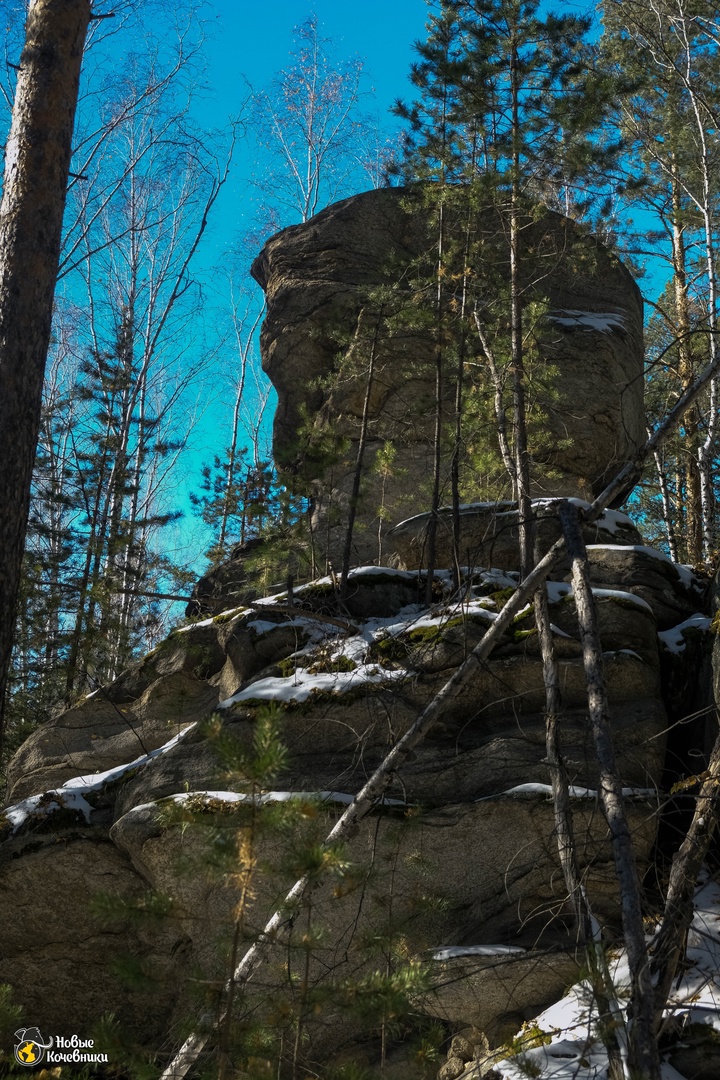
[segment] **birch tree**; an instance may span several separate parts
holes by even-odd
[[[704,3],[646,3],[607,0],[605,7],[606,36],[603,49],[611,60],[635,78],[634,91],[620,100],[620,122],[630,150],[626,159],[627,199],[651,214],[657,227],[637,239],[638,254],[651,254],[664,260],[672,271],[668,288],[655,306],[657,323],[664,324],[666,340],[674,337],[677,343],[668,360],[664,379],[669,393],[679,395],[690,385],[698,366],[698,341],[711,358],[717,351],[718,306],[717,247],[719,217],[720,163],[714,134],[720,107],[720,45],[712,29],[714,9]],[[683,555],[692,563],[707,558],[715,542],[716,497],[712,479],[717,451],[718,386],[714,379],[705,398],[689,410],[682,423],[674,480],[675,498],[671,500],[666,476],[658,475],[658,485],[671,521],[665,514],[669,544],[677,534],[685,538]],[[706,329],[711,333],[695,338],[692,331]],[[650,379],[657,382],[661,373],[651,368]]]
[[[254,128],[264,152],[270,156],[270,162],[258,183],[265,205],[265,214],[274,230],[294,221],[307,221],[323,205],[334,200],[350,186],[350,177],[363,169],[355,154],[356,144],[368,125],[360,112],[363,63],[358,57],[340,61],[334,60],[332,42],[322,36],[318,17],[313,15],[295,29],[295,45],[290,66],[278,74],[269,87],[254,94]]]

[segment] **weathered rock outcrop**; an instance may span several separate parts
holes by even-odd
[[[199,622],[172,634],[156,651],[109,686],[34,732],[11,764],[10,808],[0,818],[0,890],[12,900],[13,917],[0,927],[0,981],[9,982],[40,1028],[85,1030],[110,1010],[147,1045],[198,1009],[187,988],[198,985],[219,989],[227,972],[226,954],[217,943],[231,927],[238,889],[233,876],[213,875],[210,865],[241,830],[253,785],[225,771],[215,724],[201,724],[217,709],[227,736],[249,750],[265,706],[276,702],[288,758],[272,786],[296,795],[298,829],[277,832],[264,841],[249,926],[257,929],[296,873],[298,834],[322,836],[380,760],[457,667],[504,603],[517,579],[502,570],[469,572],[463,602],[451,599],[448,574],[437,574],[434,607],[421,607],[424,573],[368,567],[352,572],[350,594],[339,611],[330,578],[295,591],[292,611],[283,595]],[[573,981],[579,964],[559,869],[545,755],[542,670],[530,614],[519,615],[502,644],[393,779],[384,804],[365,820],[345,853],[353,868],[343,878],[313,891],[313,916],[327,931],[311,961],[312,978],[354,983],[378,963],[367,942],[382,939],[388,915],[406,953],[428,962],[435,988],[417,1007],[455,1028],[475,1025],[496,1045]],[[685,630],[656,633],[701,605],[693,579],[658,553],[631,543],[596,547],[597,600],[619,767],[624,784],[635,791],[628,806],[641,873],[649,867],[656,838],[667,717],[660,690],[660,666],[683,645]],[[594,795],[597,772],[587,731],[584,677],[571,587],[559,579],[547,584],[564,700],[563,745],[571,777],[579,856],[596,915],[611,932],[619,926],[617,881],[603,820]],[[308,1025],[309,1044],[321,1059],[343,1053],[360,1034],[326,1002]],[[90,912],[94,893],[111,892],[132,911],[142,910],[149,889],[168,895],[168,918],[152,927],[129,917],[98,923]],[[252,992],[262,1013],[265,990],[287,980],[305,954],[293,930],[280,937]],[[150,982],[142,993],[130,991],[112,973],[112,958],[128,952]],[[604,523],[631,541],[639,538],[617,514]],[[288,794],[274,794],[257,807],[261,817]],[[68,978],[69,963],[84,969],[81,988]]]
[[[365,392],[364,337],[373,337],[370,310],[401,304],[411,293],[396,283],[409,279],[408,268],[429,257],[429,211],[403,209],[409,193],[396,188],[367,192],[328,207],[305,224],[287,228],[268,241],[252,269],[267,295],[267,312],[261,339],[264,366],[279,394],[274,430],[276,460],[291,472],[298,469],[306,479],[323,479],[315,488],[316,510],[325,530],[319,541],[333,551],[340,545],[332,517],[347,504]],[[571,221],[549,211],[538,212],[522,231],[525,301],[544,305],[539,347],[543,364],[555,373],[547,385],[533,389],[534,409],[543,411],[543,439],[532,466],[535,494],[592,496],[644,440],[642,301],[632,277],[613,255]],[[359,561],[377,558],[377,508],[383,503],[388,520],[398,520],[430,502],[427,493],[431,475],[435,355],[431,331],[396,320],[374,336],[375,363],[364,499],[355,541]],[[507,249],[496,244],[502,230],[495,212],[486,211],[476,221],[479,248],[474,275],[496,298],[507,278]],[[311,428],[317,416],[329,425],[334,436],[345,441],[331,468],[324,455],[312,450],[302,424]],[[372,478],[373,455],[389,440],[396,450],[391,472]],[[468,340],[468,391],[477,386],[477,371],[486,366],[475,344]],[[339,387],[329,385],[341,350],[357,358],[354,371],[345,371]],[[394,283],[395,300],[368,300],[371,292]],[[447,419],[451,421],[453,368],[446,373]],[[474,494],[482,497],[479,477],[473,477]]]

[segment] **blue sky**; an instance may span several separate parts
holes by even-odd
[[[199,124],[207,128],[224,128],[236,116],[247,93],[247,81],[257,91],[268,85],[276,74],[289,66],[294,42],[293,30],[312,14],[318,17],[322,36],[331,40],[333,57],[340,62],[358,57],[364,62],[364,91],[373,91],[363,100],[363,108],[377,113],[381,123],[387,122],[389,129],[398,125],[388,112],[395,99],[414,97],[408,74],[415,56],[413,42],[425,39],[429,8],[424,0],[368,0],[362,5],[326,0],[304,3],[288,0],[248,3],[244,0],[216,0],[208,6],[207,40],[205,50],[209,91],[193,109]],[[252,139],[239,140],[230,179],[215,208],[210,227],[196,263],[196,271],[219,283],[231,250],[253,223],[253,189],[249,184],[258,168]],[[183,478],[179,481],[175,497],[186,513],[179,533],[196,556],[207,546],[202,527],[190,508],[188,492],[198,490],[201,466],[223,450],[219,430],[227,430],[232,404],[227,387],[206,385],[204,411],[190,439]],[[236,287],[240,290],[249,277],[249,262],[233,260]]]
[[[215,17],[210,19],[207,52],[211,93],[198,113],[199,119],[209,126],[223,126],[237,113],[245,93],[243,77],[257,90],[268,84],[276,73],[288,66],[293,45],[293,29],[314,13],[319,19],[323,36],[333,40],[335,55],[342,60],[357,56],[363,60],[367,77],[364,89],[374,90],[374,107],[383,118],[397,97],[413,97],[408,75],[414,57],[413,42],[424,39],[428,8],[424,0],[367,0],[362,4],[322,0],[305,4],[284,0],[249,3],[244,0],[214,0]],[[247,222],[243,207],[246,195],[244,181],[252,174],[254,163],[241,143],[236,158],[231,189],[223,200],[220,216],[215,219],[213,234],[225,240],[243,230]]]

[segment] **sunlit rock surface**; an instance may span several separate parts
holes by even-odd
[[[412,214],[406,210],[409,193],[399,188],[370,191],[331,205],[304,224],[287,228],[269,240],[253,265],[253,274],[265,290],[268,309],[261,336],[263,364],[279,395],[274,424],[275,458],[289,471],[314,481],[319,540],[336,555],[343,541],[333,519],[347,506],[365,395],[366,343],[373,335],[374,290],[394,283],[394,296],[382,302],[393,309],[407,302],[411,286],[396,283],[434,272],[430,214],[414,205]],[[521,230],[524,303],[541,306],[540,353],[545,366],[555,372],[547,386],[532,389],[533,408],[542,414],[532,468],[534,494],[590,497],[597,493],[644,439],[642,300],[631,274],[599,241],[559,214],[538,209],[537,218]],[[377,559],[378,506],[383,505],[390,521],[404,519],[430,503],[436,359],[433,334],[402,319],[377,339],[363,497],[355,538],[354,561]],[[496,242],[504,231],[494,212],[486,211],[474,223],[478,236],[477,276],[487,275],[498,292],[508,281],[508,248]],[[307,441],[318,421],[327,422],[334,437],[345,441],[331,468]],[[388,441],[396,449],[391,471],[384,477],[372,472],[373,457]],[[330,379],[342,351],[349,353],[357,371],[333,386]],[[450,360],[445,375],[445,410],[448,427],[452,423],[454,365]],[[466,344],[468,358],[485,370],[486,362],[474,340]],[[468,391],[476,368],[468,366]]]
[[[0,980],[11,984],[39,1027],[88,1026],[110,1010],[147,1042],[195,1009],[188,988],[200,981],[220,987],[227,963],[220,943],[229,931],[238,889],[231,879],[209,872],[207,862],[216,826],[231,824],[248,799],[246,783],[228,776],[206,721],[215,710],[227,731],[249,749],[263,708],[275,703],[289,758],[257,812],[268,815],[279,802],[309,807],[297,819],[323,836],[381,759],[458,667],[495,617],[518,581],[514,572],[497,568],[469,572],[461,601],[452,597],[450,572],[437,572],[432,609],[423,606],[425,573],[368,566],[352,571],[350,595],[339,610],[331,577],[294,590],[291,606],[283,594],[189,624],[110,685],[35,731],[12,762],[9,807],[0,817],[0,885],[14,913],[0,928]],[[356,979],[375,962],[368,948],[389,898],[409,953],[428,963],[438,991],[421,1008],[455,1028],[483,1028],[494,1045],[558,994],[576,969],[574,932],[557,856],[545,745],[542,669],[530,610],[520,614],[494,652],[391,781],[383,804],[364,820],[345,853],[354,868],[347,883],[322,885],[314,894],[314,912],[328,930],[311,970]],[[597,605],[617,753],[641,874],[651,866],[661,802],[668,717],[661,690],[661,664],[683,663],[683,646],[708,638],[700,590],[689,572],[640,544],[601,545],[593,559]],[[580,863],[596,914],[612,933],[619,929],[617,879],[596,794],[597,774],[587,722],[584,677],[572,589],[561,572],[547,586],[563,696],[563,747],[570,776]],[[297,835],[288,831],[263,842],[263,873],[253,901],[251,924],[258,928],[292,882]],[[172,897],[172,915],[152,929],[130,919],[95,920],[92,897],[107,890],[136,904],[152,888]],[[114,974],[113,957],[131,954],[156,983],[154,992],[129,991]],[[321,1058],[350,1049],[361,1035],[351,1025],[339,1042],[323,1019],[309,1033]],[[257,983],[258,995],[283,976],[293,944],[283,937]],[[83,986],[74,990],[67,977],[69,957],[85,971]],[[624,525],[626,542],[640,539]]]

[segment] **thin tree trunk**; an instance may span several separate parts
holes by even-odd
[[[660,1067],[654,1020],[654,994],[643,926],[641,892],[630,832],[623,801],[622,786],[616,767],[597,618],[589,577],[589,565],[580,527],[577,507],[563,499],[558,507],[567,549],[572,561],[572,579],[583,654],[591,728],[599,770],[599,799],[610,831],[614,860],[619,883],[624,942],[630,970],[633,1013],[630,1037],[630,1064],[644,1080],[660,1080]]]
[[[354,527],[359,503],[365,453],[370,416],[370,406],[374,380],[378,338],[382,312],[376,318],[370,349],[361,423],[352,487],[350,495],[347,526],[342,558],[340,585],[340,598],[344,600],[347,595]]]
[[[692,384],[692,358],[689,335],[690,327],[690,310],[687,285],[686,252],[683,227],[681,223],[682,212],[680,186],[678,180],[674,154],[673,157],[673,174],[671,179],[672,215],[672,243],[673,277],[678,340],[679,372],[682,392]],[[685,501],[686,523],[685,531],[687,560],[691,563],[697,563],[702,559],[703,537],[701,479],[697,457],[697,443],[699,423],[698,410],[696,406],[688,410],[684,422],[683,446],[685,453],[686,493]],[[673,560],[678,561],[677,555],[673,555]],[[663,506],[666,497],[663,492]]]
[[[455,591],[459,592],[461,584],[460,562],[461,558],[460,545],[460,469],[462,450],[462,426],[463,398],[467,336],[466,317],[470,271],[470,254],[473,212],[473,206],[470,192],[467,192],[467,211],[464,236],[462,284],[460,308],[458,315],[459,323],[459,335],[454,410],[454,435],[451,462],[451,484],[453,547],[453,582]],[[476,162],[476,133],[473,129],[472,149],[470,163],[471,175],[474,174]]]
[[[547,762],[550,770],[558,853],[568,896],[575,916],[577,941],[582,944],[591,939],[591,929],[584,899],[581,878],[576,856],[567,770],[561,754],[559,726],[562,706],[558,665],[552,636],[546,587],[544,583],[534,596],[535,621],[541,653],[546,700],[545,709]]]
[[[41,414],[43,380],[50,337],[53,302],[60,252],[62,223],[71,156],[71,147],[83,49],[90,16],[90,0],[32,0],[27,16],[25,45],[21,58],[11,126],[5,152],[4,190],[0,207],[0,749],[3,735],[2,713],[14,634],[15,614],[29,506],[31,481]]]
[[[444,228],[444,208],[441,191],[441,201],[439,207],[439,222],[436,307],[435,386],[435,421],[433,439],[433,483],[430,514],[426,539],[427,551],[427,572],[425,601],[428,606],[432,603],[432,592],[436,562],[437,533],[439,521],[440,492],[441,488],[443,396],[443,318]]]
[[[474,315],[478,336],[489,367],[494,387],[494,408],[499,448],[504,464],[512,485],[513,497],[518,499],[517,474],[507,435],[507,429],[504,406],[502,381],[493,350],[476,309]]]
[[[529,574],[533,561],[533,528],[530,492],[530,460],[527,435],[524,362],[522,332],[522,302],[520,278],[520,167],[519,146],[520,118],[519,59],[514,28],[510,62],[510,73],[512,108],[512,178],[510,213],[510,302],[511,334],[511,364],[513,383],[513,423],[514,453],[518,508],[518,530],[521,582]]]
[[[671,499],[664,467],[659,451],[656,450],[653,455],[655,464],[663,511],[663,517],[670,556],[675,563],[679,561],[677,544],[673,520]]]
[[[544,583],[534,595],[535,620],[541,651],[546,699],[545,715],[546,725],[546,759],[550,770],[558,854],[567,892],[575,917],[577,943],[585,947],[589,970],[609,1061],[608,1080],[627,1080],[627,1048],[621,1035],[622,1015],[607,967],[600,928],[593,916],[582,880],[575,844],[568,776],[561,750],[560,727],[562,705],[558,665],[552,635],[546,587]]]

